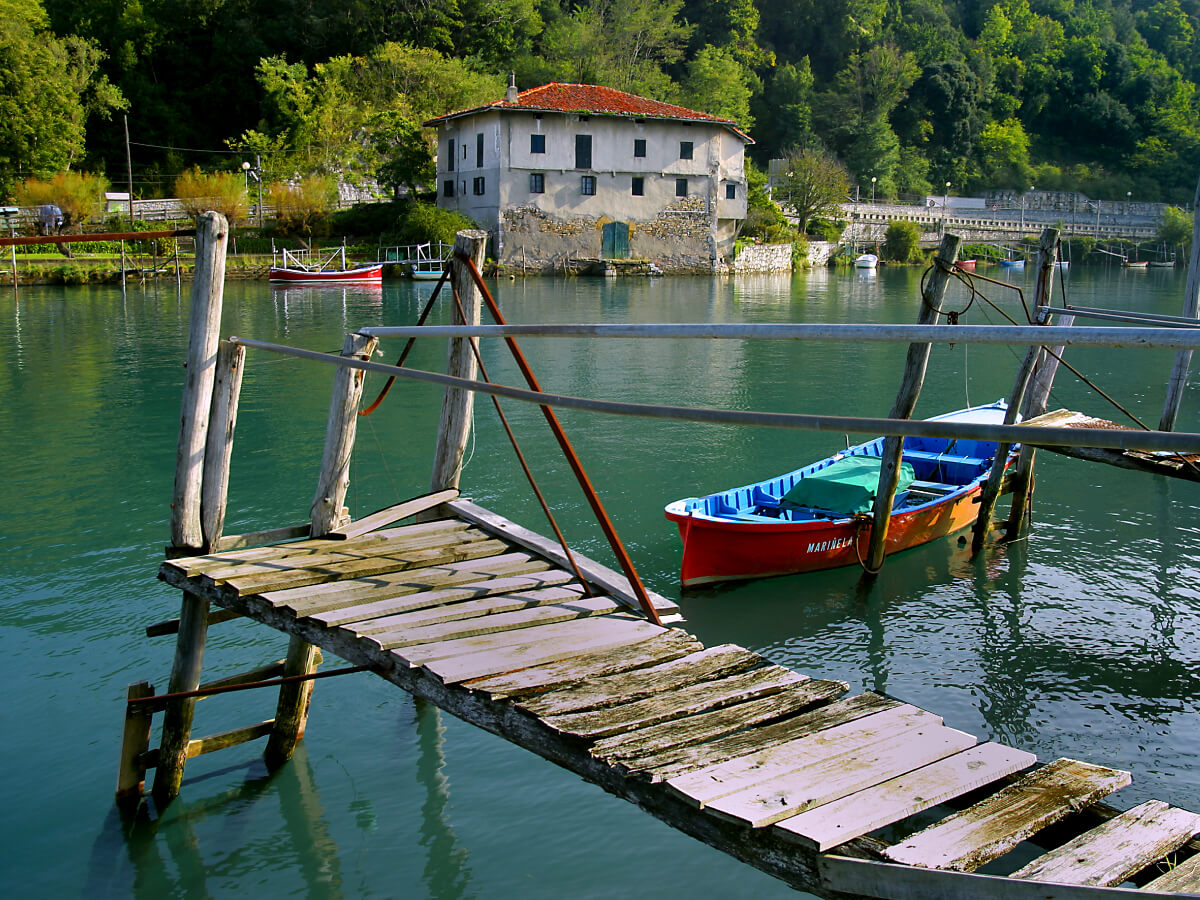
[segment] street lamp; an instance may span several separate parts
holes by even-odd
[[[948,193],[952,183],[948,180],[945,184],[945,190],[943,200],[943,209],[942,228],[943,234],[945,231],[946,222],[948,211]]]
[[[875,200],[875,188],[877,180],[877,176],[872,176],[871,179],[872,192],[871,195],[871,203],[874,204]]]
[[[249,186],[248,181],[250,177],[254,177],[258,188],[257,207],[258,226],[262,228],[262,195],[261,164],[259,156],[256,153],[256,160],[254,166],[248,161],[243,161],[241,167],[244,173],[247,194],[249,194]]]

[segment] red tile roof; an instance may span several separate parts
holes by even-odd
[[[520,92],[515,102],[510,102],[506,99],[468,109],[453,112],[427,121],[424,125],[437,125],[452,119],[489,110],[539,111],[677,120],[713,123],[725,126],[748,142],[753,142],[732,120],[718,117],[684,107],[638,96],[602,86],[565,83],[551,83]]]

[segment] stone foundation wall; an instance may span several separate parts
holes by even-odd
[[[754,244],[743,247],[736,257],[732,267],[733,273],[762,273],[791,271],[793,267],[792,244]]]
[[[498,264],[507,270],[534,274],[579,269],[581,263],[601,260],[603,227],[615,219],[606,216],[558,218],[532,206],[503,209],[500,221]],[[710,274],[714,271],[717,253],[714,226],[703,198],[681,198],[648,222],[629,222],[629,258],[652,263],[665,272]]]

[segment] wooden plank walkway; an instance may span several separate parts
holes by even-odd
[[[1033,755],[948,728],[935,713],[877,694],[844,697],[848,685],[777,666],[752,651],[731,645],[707,647],[679,628],[657,626],[640,615],[625,578],[589,560],[579,560],[588,588],[567,569],[558,546],[465,500],[442,504],[443,518],[363,533],[170,560],[159,571],[167,583],[325,649],[593,781],[672,825],[802,889],[828,896],[1070,898],[1126,896],[1129,879],[1156,895],[1200,890],[1200,816],[1153,800],[1121,814],[1098,801],[1131,782],[1128,773],[1065,758],[1039,767]],[[970,874],[1030,838],[1045,838],[1045,854],[1003,878]],[[679,611],[668,599],[651,597],[667,620]],[[887,825],[890,843],[870,835]]]

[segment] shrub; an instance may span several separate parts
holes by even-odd
[[[895,220],[889,224],[885,237],[884,251],[886,258],[900,262],[908,262],[921,258],[921,253],[919,244],[920,232],[916,223],[904,220]]]
[[[223,214],[233,225],[246,221],[249,205],[243,176],[225,172],[203,173],[196,167],[178,176],[175,182],[175,194],[183,207],[193,218],[210,209]]]
[[[109,186],[107,179],[102,176],[81,172],[68,171],[56,174],[49,179],[27,179],[16,189],[16,199],[20,206],[40,206],[50,204],[58,206],[62,214],[62,229],[68,230],[74,227],[78,230],[87,219],[98,214],[102,208],[103,196]]]
[[[293,184],[283,183],[272,183],[268,188],[269,202],[276,208],[276,228],[282,232],[310,237],[327,233],[330,213],[338,197],[336,180],[332,177],[312,175]]]
[[[407,204],[407,209],[399,219],[397,236],[400,243],[419,243],[427,241],[441,241],[452,244],[458,231],[477,227],[475,223],[457,211],[441,209],[434,205],[417,201]]]

